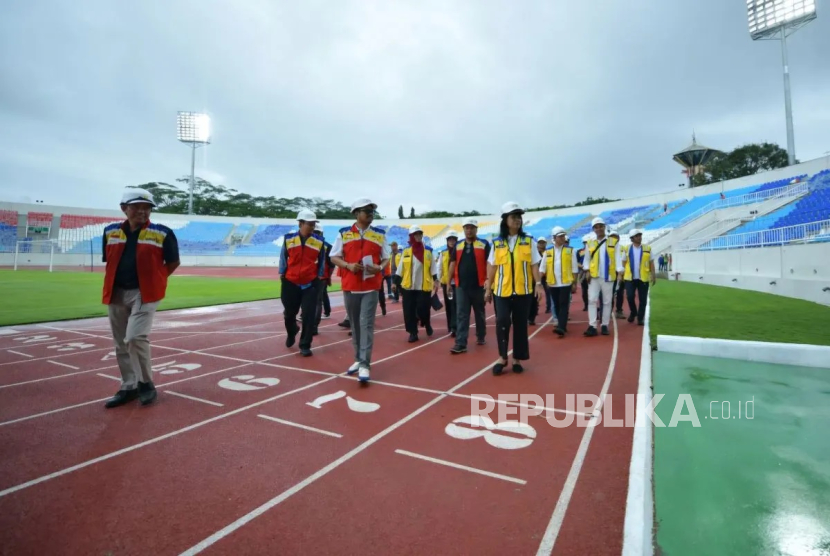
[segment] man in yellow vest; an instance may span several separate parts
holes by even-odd
[[[639,325],[643,327],[650,283],[653,287],[656,282],[656,276],[650,246],[642,244],[642,231],[638,229],[632,229],[629,233],[632,243],[624,253],[624,278],[630,313],[627,321],[632,323],[636,317]],[[635,302],[635,292],[639,294],[639,308]]]
[[[597,311],[597,301],[602,294],[602,335],[609,335],[608,326],[610,321],[613,296],[614,282],[621,282],[623,277],[622,254],[620,245],[614,238],[606,237],[606,225],[602,217],[596,217],[591,221],[595,239],[589,239],[586,245],[586,252],[584,257],[583,268],[589,286],[588,291],[589,326],[585,332],[584,336],[596,336],[598,320]]]
[[[450,273],[450,264],[456,260],[456,247],[458,239],[458,234],[454,231],[450,231],[446,237],[447,247],[440,255],[438,267],[439,280],[442,288],[448,328],[452,337],[456,337],[456,329],[457,313],[455,297],[457,284],[456,284],[454,275]]]
[[[430,321],[431,311],[431,297],[437,293],[439,284],[437,277],[438,266],[432,248],[423,242],[423,232],[417,225],[409,228],[409,245],[403,251],[399,260],[395,280],[395,289],[399,289],[403,298],[403,311],[406,330],[409,334],[409,342],[418,342],[418,326],[419,322],[425,327],[428,336],[432,336],[433,332]]]
[[[562,337],[567,333],[567,326],[571,294],[576,288],[579,266],[578,260],[571,247],[566,246],[566,231],[561,227],[557,226],[552,229],[553,245],[547,248],[540,261],[540,272],[543,284],[546,284],[553,300],[553,306],[556,312],[557,325],[553,332]]]

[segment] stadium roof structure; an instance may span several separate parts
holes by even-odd
[[[679,152],[673,155],[673,160],[685,168],[691,186],[691,177],[701,172],[703,167],[714,155],[721,154],[725,154],[721,151],[698,144],[694,132],[691,145]]]

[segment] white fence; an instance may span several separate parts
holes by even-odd
[[[720,236],[714,235],[708,238],[682,241],[673,246],[673,251],[678,252],[722,250],[751,248],[820,242],[830,242],[830,220],[823,220],[814,222],[778,228]]]

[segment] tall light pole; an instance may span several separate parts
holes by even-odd
[[[789,165],[795,164],[795,150],[788,61],[786,38],[817,17],[815,0],[747,0],[748,19],[749,29],[752,40],[781,40],[784,85],[788,159]]]
[[[193,214],[193,195],[195,184],[195,156],[196,148],[205,145],[210,144],[210,119],[209,115],[203,113],[187,112],[179,111],[177,118],[177,136],[179,141],[191,145],[192,150],[191,163],[191,169],[189,191],[188,214]]]

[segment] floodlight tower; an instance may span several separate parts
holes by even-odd
[[[794,132],[793,127],[788,60],[786,38],[817,17],[815,0],[747,0],[748,19],[749,29],[752,40],[780,40],[782,49],[782,59],[784,82],[788,161],[789,165],[795,164]]]
[[[177,134],[178,140],[184,143],[190,144],[192,149],[190,182],[189,187],[189,191],[188,214],[193,214],[193,195],[195,184],[195,156],[196,148],[205,145],[210,144],[210,119],[209,115],[203,113],[185,112],[180,111],[177,118],[178,130]]]

